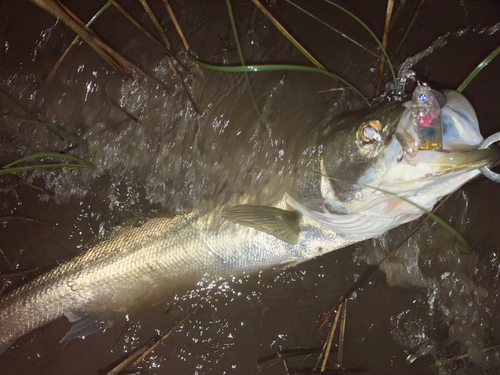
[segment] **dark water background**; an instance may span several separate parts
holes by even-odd
[[[248,192],[259,203],[273,202],[287,188],[297,164],[305,167],[313,130],[326,126],[333,116],[363,107],[362,101],[349,91],[327,91],[339,85],[323,76],[300,73],[261,73],[250,76],[255,97],[274,127],[264,130],[255,115],[241,75],[205,72],[205,80],[195,71],[187,81],[204,116],[199,117],[190,108],[180,86],[172,96],[144,80],[126,83],[84,43],[74,47],[49,85],[44,80],[74,35],[69,29],[27,1],[5,1],[0,4],[0,89],[37,115],[60,124],[62,128],[88,141],[80,146],[57,138],[40,125],[4,119],[0,123],[0,164],[37,152],[69,150],[71,154],[89,159],[92,150],[99,171],[59,170],[1,177],[0,194],[0,246],[16,270],[47,270],[81,252],[87,243],[117,225],[157,214],[212,210]],[[204,296],[204,308],[142,363],[141,370],[153,374],[256,374],[258,359],[285,349],[322,347],[328,330],[316,334],[318,320],[362,273],[409,233],[415,223],[394,230],[385,237],[335,252],[314,261],[285,270],[271,270],[239,280],[225,282],[208,293],[195,289],[150,309],[119,318],[109,330],[61,346],[58,342],[71,326],[64,318],[24,337],[0,357],[0,374],[102,374],[154,335],[165,333]],[[371,374],[432,374],[434,361],[469,352],[472,360],[457,361],[439,368],[441,374],[498,374],[500,367],[497,351],[483,353],[481,349],[499,344],[500,235],[498,228],[500,187],[482,177],[455,193],[438,212],[471,242],[475,253],[460,254],[452,237],[436,225],[427,224],[348,303],[343,367]],[[413,68],[419,78],[437,89],[456,88],[475,66],[499,44],[500,5],[496,2],[425,1],[415,24],[398,53],[390,56],[397,65],[431,45],[439,37],[449,34],[443,47],[436,48]],[[374,57],[281,1],[273,12],[325,67],[341,75],[372,98],[377,81],[378,63]],[[192,48],[205,60],[220,63],[238,63],[225,3],[212,1],[172,3]],[[236,2],[234,9],[247,62],[280,62],[309,64],[249,2]],[[125,55],[172,87],[177,84],[161,51],[124,20],[116,10],[110,9],[95,23],[95,30]],[[500,130],[499,85],[500,61],[494,61],[463,91],[476,109],[484,137]],[[375,52],[375,41],[348,16],[319,2],[298,3]],[[344,4],[381,36],[385,15],[385,1],[357,1]],[[388,52],[394,52],[418,2],[409,0],[390,34]],[[161,2],[153,2],[154,9],[161,18],[177,51],[182,47]],[[64,3],[84,20],[88,20],[102,4]],[[2,96],[0,109],[2,116],[28,118]],[[405,357],[432,343],[431,352],[408,365]],[[149,20],[136,3],[123,3],[146,26]],[[281,363],[260,372],[264,374],[286,374]],[[313,366],[314,359],[290,361],[289,367]],[[127,120],[114,103],[118,103],[140,121]],[[7,292],[28,278],[9,279]],[[4,258],[0,263],[2,273],[12,272]],[[42,187],[49,192],[38,191],[26,182]],[[12,217],[35,218],[37,222]],[[331,368],[337,356],[332,352]]]

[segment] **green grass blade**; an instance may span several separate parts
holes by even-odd
[[[66,168],[81,168],[98,169],[95,165],[84,160],[73,156],[64,154],[56,153],[40,153],[32,155],[19,159],[0,168],[0,175],[11,174],[25,171],[41,169]],[[69,160],[78,162],[78,164],[45,164],[39,165],[23,166],[19,167],[18,164],[43,157],[56,157]]]
[[[97,167],[93,165],[83,164],[47,164],[43,165],[37,165],[21,167],[8,168],[4,168],[0,169],[0,175],[12,174],[25,171],[41,169],[65,168],[82,168],[97,169]]]
[[[318,17],[296,4],[290,0],[284,0],[288,3],[302,12],[315,20],[323,25],[351,42],[375,57],[375,58],[379,59],[379,55],[372,51],[344,33],[325,22]]]
[[[23,106],[20,102],[13,98],[6,92],[4,92],[0,87],[0,95],[7,101],[30,117],[32,119],[26,119],[9,116],[4,116],[0,117],[0,119],[10,121],[23,121],[42,125],[59,137],[60,139],[64,139],[68,138],[77,143],[87,142],[86,141],[72,134],[61,128],[56,125],[47,122],[42,122],[32,115],[28,109]]]
[[[2,167],[1,169],[6,169],[23,162],[39,158],[46,157],[56,157],[68,159],[74,161],[76,161],[84,165],[92,167],[96,167],[93,164],[86,161],[77,157],[71,156],[71,155],[56,153],[38,153],[40,154],[36,154],[25,157],[17,160]]]
[[[357,183],[358,185],[376,190],[381,192],[385,194],[393,196],[407,203],[408,203],[421,210],[425,215],[434,220],[440,225],[447,230],[464,245],[467,249],[471,249],[471,245],[467,241],[458,231],[438,216],[432,212],[427,210],[419,205],[406,198],[386,190],[378,188],[368,185]]]
[[[226,0],[226,5],[228,9],[229,16],[236,44],[241,64],[243,67],[245,64],[244,59],[241,47],[239,40],[238,34],[234,17],[230,0]]]
[[[107,9],[112,5],[112,1],[107,1],[101,8],[91,19],[84,27],[85,28],[89,28],[103,12]],[[77,43],[80,37],[77,35],[74,39],[71,44],[73,45]]]
[[[381,50],[385,56],[386,60],[388,64],[394,81],[396,92],[400,93],[399,85],[395,73],[393,66],[387,53],[385,49],[380,41],[370,28],[360,19],[352,13],[343,7],[337,4],[330,0],[322,0],[329,4],[341,10],[353,18],[359,23],[367,30],[377,43],[381,49]]]
[[[394,197],[399,199],[412,205],[422,211],[425,215],[434,220],[440,225],[451,233],[455,237],[469,250],[472,249],[470,245],[460,233],[438,216],[432,212],[427,210],[419,205],[404,197],[386,190],[357,182],[345,180],[333,177],[328,176],[321,173],[316,173],[318,174],[332,180],[338,181],[346,183],[353,184],[372,189]]]
[[[274,71],[303,71],[323,74],[331,78],[339,81],[343,83],[354,91],[364,100],[367,105],[371,107],[371,104],[367,98],[357,89],[351,84],[342,78],[332,73],[325,70],[313,67],[302,66],[282,64],[251,65],[243,66],[224,66],[208,64],[198,59],[194,51],[190,50],[189,56],[191,60],[203,68],[224,72],[251,72]]]
[[[457,89],[457,90],[460,94],[476,76],[479,72],[487,66],[500,52],[500,46],[493,51],[482,61],[479,64],[460,85]]]
[[[230,20],[234,36],[238,52],[240,60],[242,66],[245,66],[245,63],[237,31],[236,25],[233,14],[231,5],[230,0],[226,0],[226,4],[228,9]],[[262,116],[254,97],[249,78],[247,72],[244,72],[246,81],[254,108],[260,118],[263,120]]]
[[[112,1],[107,1],[103,6],[91,19],[85,26],[85,28],[87,28],[92,25],[93,22],[107,9],[112,5]]]

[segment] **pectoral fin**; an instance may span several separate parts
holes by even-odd
[[[270,234],[281,240],[293,245],[297,244],[300,231],[299,221],[300,223],[300,216],[295,212],[280,209],[273,207],[244,205],[231,207],[229,210],[222,213],[222,217],[235,223],[253,228],[260,231]]]
[[[60,341],[61,344],[72,340],[76,338],[82,338],[87,336],[98,331],[103,330],[108,320],[108,314],[104,313],[101,313],[93,315],[88,315],[84,313],[66,312],[65,314],[70,322],[74,323],[70,330]]]

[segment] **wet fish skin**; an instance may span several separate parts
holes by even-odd
[[[65,315],[71,319],[82,314],[93,315],[110,311],[127,311],[141,305],[155,303],[164,298],[166,292],[181,284],[193,284],[205,275],[230,276],[279,264],[299,263],[363,239],[354,237],[350,238],[321,227],[316,223],[305,218],[301,222],[301,232],[298,245],[291,245],[269,234],[229,222],[224,222],[218,230],[207,230],[207,217],[196,218],[192,214],[167,218],[157,218],[149,220],[139,228],[130,227],[115,230],[110,237],[76,258],[67,262],[16,290],[0,301],[0,353],[6,350],[20,337]]]
[[[403,196],[430,210],[439,198],[454,191],[479,173],[478,168],[496,161],[496,154],[476,150],[482,139],[473,108],[467,100],[456,92],[447,92],[447,105],[442,109],[445,122],[443,151],[430,154],[419,150],[418,156],[428,156],[422,160],[400,158],[402,146],[396,135],[398,129],[409,125],[401,109],[390,104],[372,112],[349,116],[339,123],[347,136],[339,140],[343,133],[326,133],[314,159],[315,163],[310,173],[303,173],[297,184],[298,190],[289,192],[275,207],[245,208],[233,211],[231,215],[215,212],[206,216],[185,215],[151,219],[142,226],[116,229],[110,237],[81,255],[14,291],[0,301],[0,354],[25,334],[65,315],[72,321],[78,321],[84,314],[91,317],[110,311],[126,311],[140,305],[161,301],[169,291],[181,284],[193,284],[208,275],[217,277],[234,276],[279,265],[300,263],[356,242],[379,235],[401,224],[421,216],[423,212],[403,200],[368,187],[361,189],[357,182],[379,186]],[[381,122],[380,140],[382,147],[371,142],[363,143],[358,139],[359,129],[372,119]],[[299,237],[287,235],[283,221],[298,226]],[[339,185],[331,182],[352,168],[352,181],[345,181]],[[68,338],[89,334],[76,323]],[[287,215],[276,214],[276,209],[292,211],[291,215],[299,217],[298,223]],[[361,157],[369,157],[371,163],[357,163]],[[443,154],[454,160],[444,161]],[[335,147],[338,141],[345,147]],[[343,163],[333,163],[335,158]],[[269,221],[263,229],[262,222]],[[432,160],[440,160],[436,166]],[[454,161],[461,160],[458,167]]]

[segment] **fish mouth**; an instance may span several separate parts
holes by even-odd
[[[406,162],[410,165],[421,168],[425,170],[426,177],[433,177],[438,175],[456,173],[463,173],[474,170],[497,163],[500,159],[500,154],[495,150],[489,149],[478,149],[459,151],[453,151],[449,152],[445,151],[438,152],[432,151],[421,151],[413,158],[406,158]]]
[[[441,109],[442,128],[443,135],[439,150],[431,150],[413,149],[408,152],[410,144],[415,143],[415,133],[411,134],[406,130],[411,127],[411,108],[407,108],[399,120],[398,129],[404,129],[398,132],[397,141],[400,147],[401,156],[399,161],[408,166],[408,170],[405,174],[400,164],[397,168],[407,180],[419,180],[438,176],[463,174],[475,170],[479,174],[479,169],[497,163],[500,159],[500,153],[495,149],[481,147],[483,140],[479,128],[478,119],[472,106],[466,98],[457,92],[449,90],[444,92],[446,103]],[[416,143],[423,143],[421,139]]]

